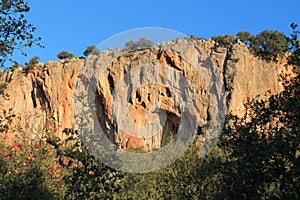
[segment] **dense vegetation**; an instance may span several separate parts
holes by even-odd
[[[289,38],[282,32],[276,31],[265,30],[260,33],[256,35],[254,35],[248,32],[243,31],[236,33],[236,37],[227,33],[225,36],[218,35],[220,36],[213,36],[211,39],[215,41],[217,45],[222,46],[229,48],[235,43],[236,43],[238,39],[248,45],[250,49],[256,55],[267,61],[275,61],[280,56],[284,56],[290,49],[291,42]]]

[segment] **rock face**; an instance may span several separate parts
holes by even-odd
[[[211,114],[215,112],[216,99],[220,99],[224,88],[224,103],[226,112],[231,112],[238,115],[243,114],[244,104],[247,98],[252,99],[259,95],[264,98],[265,93],[272,94],[279,93],[283,89],[280,79],[280,74],[290,72],[285,66],[286,60],[281,60],[276,63],[272,62],[268,63],[254,56],[245,44],[238,42],[229,49],[217,47],[214,41],[193,41],[191,46],[187,40],[179,40],[165,44],[153,49],[147,49],[127,52],[117,51],[106,51],[97,57],[91,55],[86,61],[77,59],[40,64],[25,75],[22,69],[0,76],[0,82],[8,81],[8,87],[5,91],[5,95],[0,98],[0,109],[7,109],[12,108],[15,113],[20,115],[24,124],[26,120],[35,120],[34,124],[44,124],[47,117],[51,115],[56,121],[56,126],[61,130],[65,128],[74,128],[74,108],[72,99],[78,74],[81,80],[89,80],[91,73],[95,73],[96,81],[95,102],[98,119],[102,128],[107,136],[122,149],[130,147],[150,150],[166,144],[178,131],[181,118],[183,97],[191,100],[189,105],[198,105],[194,107],[201,114],[194,118],[201,126],[205,126],[211,118]],[[155,136],[146,135],[147,131],[143,130],[144,135],[132,132],[134,125],[143,126],[147,125],[150,131],[158,131]],[[85,93],[88,86],[83,84],[75,88],[80,92]],[[101,70],[87,72],[91,69],[82,66],[97,66]],[[150,123],[156,120],[158,124],[163,122],[162,130]],[[138,83],[142,77],[149,82]],[[217,91],[217,95],[211,90],[212,86]],[[212,79],[219,80],[212,85]],[[192,88],[182,87],[183,84],[188,85]],[[164,115],[157,112],[157,105],[159,112],[163,111]],[[182,78],[186,81],[181,84]],[[128,77],[129,72],[134,72]],[[175,92],[180,88],[180,93]],[[40,113],[38,116],[33,113]]]
[[[2,76],[2,81],[6,81],[8,84],[4,94],[0,99],[0,106],[1,110],[6,109],[4,110],[12,109],[14,113],[20,116],[22,124],[31,124],[44,126],[44,124],[50,117],[56,121],[56,127],[70,128],[74,127],[73,118],[73,106],[72,101],[73,91],[78,71],[83,66],[84,62],[83,60],[72,59],[74,60],[56,62],[52,61],[45,64],[40,63],[34,68],[26,72],[21,68],[17,69],[13,72],[7,73]]]

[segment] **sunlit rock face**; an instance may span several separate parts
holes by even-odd
[[[217,47],[213,40],[192,42],[180,39],[152,49],[129,51],[112,50],[104,52],[98,56],[90,56],[85,60],[75,59],[55,62],[51,61],[45,64],[40,63],[37,67],[25,74],[24,70],[18,69],[13,72],[6,73],[0,77],[0,82],[7,82],[8,86],[4,95],[0,97],[0,109],[12,109],[20,118],[22,123],[33,122],[34,126],[43,126],[46,120],[50,115],[55,121],[55,127],[60,130],[67,128],[76,128],[74,122],[74,112],[73,95],[76,89],[81,94],[87,93],[87,88],[91,75],[87,66],[93,66],[96,71],[92,71],[95,78],[96,85],[94,93],[95,110],[97,118],[101,128],[112,142],[118,145],[121,150],[129,147],[150,150],[161,147],[170,141],[176,134],[181,123],[183,107],[191,107],[197,111],[198,115],[193,116],[200,127],[204,127],[216,111],[213,105],[222,97],[226,112],[230,111],[234,114],[241,115],[244,111],[244,104],[247,98],[252,99],[260,95],[263,99],[268,91],[268,95],[280,92],[283,88],[280,79],[281,72],[290,73],[285,59],[280,59],[277,63],[264,61],[253,55],[245,44],[239,42],[229,49]],[[77,85],[78,77],[87,80],[87,85]],[[185,97],[189,101],[182,101]],[[139,80],[147,80],[143,83]],[[214,90],[211,89],[214,82]]]

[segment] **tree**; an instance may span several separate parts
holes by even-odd
[[[124,183],[122,173],[108,167],[96,159],[82,144],[78,136],[77,131],[70,129],[64,129],[63,132],[66,138],[63,140],[57,137],[47,139],[47,143],[53,146],[53,150],[55,151],[59,161],[60,167],[70,171],[71,173],[66,174],[63,176],[63,180],[67,186],[66,196],[62,199],[121,199],[116,197],[122,188]]]
[[[38,56],[34,56],[34,57],[30,59],[29,64],[27,61],[25,64],[25,69],[24,67],[25,73],[27,73],[36,66],[39,62],[39,58]]]
[[[125,49],[128,50],[135,50],[137,48],[137,44],[132,40],[131,40],[125,43]]]
[[[236,39],[233,35],[227,34],[224,36],[220,36],[222,35],[217,36],[213,36],[211,39],[215,41],[217,44],[218,42],[218,45],[227,47],[228,49],[236,40]]]
[[[290,25],[292,29],[292,33],[290,39],[289,37],[290,45],[290,50],[292,53],[293,54],[289,56],[288,64],[293,65],[300,66],[300,40],[298,39],[298,35],[300,32],[300,31],[297,30],[298,25],[294,23],[293,23]]]
[[[42,47],[40,43],[41,37],[35,38],[33,35],[36,29],[33,25],[29,23],[25,17],[25,14],[29,12],[30,8],[25,0],[2,0],[0,3],[0,22],[1,20],[0,29],[0,68],[5,68],[4,64],[7,61],[12,61],[11,57],[15,50],[20,50],[23,55],[27,54],[23,51],[24,47],[31,47],[36,44],[38,46]]]
[[[153,47],[153,42],[150,40],[145,39],[147,38],[140,38],[137,42],[137,47],[141,49],[149,48]]]
[[[149,48],[153,47],[153,42],[150,40],[145,39],[147,38],[141,38],[136,42],[132,40],[129,41],[125,43],[125,50],[131,50],[142,49]]]
[[[284,56],[284,55],[289,49],[289,43],[288,39],[284,33],[282,32],[276,31],[264,30],[264,31],[257,35],[252,45],[255,51],[260,56],[268,61],[272,61],[270,60],[276,61],[277,56]]]
[[[248,32],[243,31],[239,32],[236,34],[238,39],[239,39],[248,45],[255,55],[256,55],[267,61],[276,61],[277,57],[280,56],[284,56],[284,55],[289,49],[289,40],[283,32],[275,31],[265,30],[263,31],[257,35],[253,35]]]
[[[90,46],[88,46],[86,50],[83,52],[84,56],[88,57],[86,56],[90,55],[97,55],[101,53],[101,52],[96,46],[92,45]]]
[[[38,56],[34,56],[34,57],[30,59],[29,63],[25,63],[28,65],[35,65],[39,63],[39,57]]]
[[[300,82],[298,76],[285,84],[285,90],[279,94],[271,97],[265,101],[259,101],[247,102],[246,107],[247,113],[241,118],[231,116],[229,122],[224,130],[224,132],[221,136],[220,146],[224,149],[228,149],[227,161],[222,166],[220,170],[224,177],[223,189],[220,193],[223,195],[221,199],[300,199],[300,193],[300,119]]]
[[[240,32],[239,32],[236,34],[237,38],[241,40],[241,41],[245,43],[249,46],[251,46],[253,42],[255,39],[255,35],[252,35],[251,33],[243,31],[242,31]]]
[[[70,53],[67,51],[63,51],[59,53],[58,52],[57,57],[60,59],[70,59],[75,58],[75,56],[73,52],[70,52]]]

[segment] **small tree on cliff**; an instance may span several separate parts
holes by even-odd
[[[268,61],[272,61],[270,60],[276,61],[277,56],[283,56],[289,49],[289,40],[283,32],[275,31],[265,30],[263,31],[257,35],[253,35],[248,32],[242,31],[238,33],[237,34],[237,38],[246,43],[253,50],[254,54]]]
[[[34,56],[34,57],[30,59],[29,64],[27,61],[25,64],[25,69],[24,67],[25,73],[27,73],[36,66],[39,62],[39,58],[38,56]]]
[[[70,52],[70,53],[67,51],[63,51],[59,53],[58,52],[57,57],[60,59],[70,59],[75,58],[75,56],[73,52]]]
[[[149,48],[153,47],[153,43],[152,41],[145,38],[141,38],[136,42],[135,42],[132,40],[129,41],[125,43],[125,50],[131,50],[142,49]]]
[[[227,34],[224,36],[219,35],[217,36],[213,36],[211,39],[215,41],[217,44],[218,42],[218,45],[227,47],[228,49],[236,40],[236,39],[233,35]]]
[[[101,51],[96,46],[92,45],[90,47],[89,45],[83,53],[85,57],[86,56],[87,57],[89,55],[97,55],[101,53]]]

